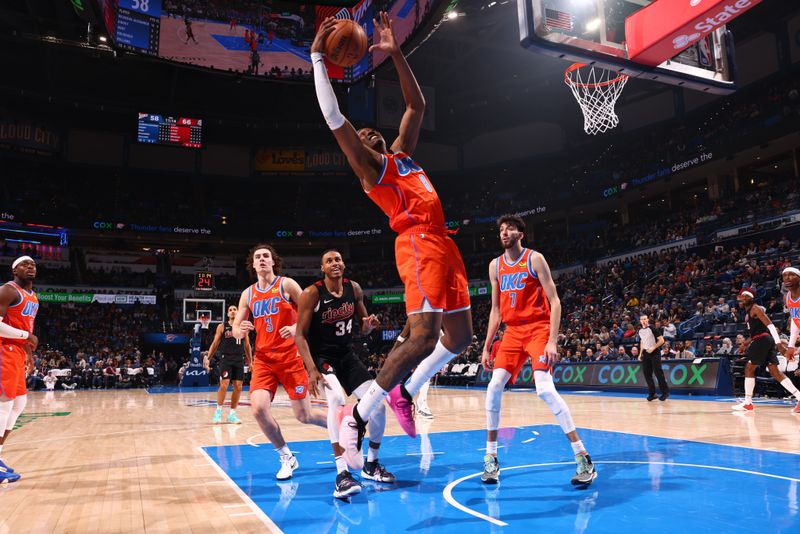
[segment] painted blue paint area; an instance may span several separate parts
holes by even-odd
[[[401,18],[405,19],[409,14],[416,4],[416,0],[406,0],[405,4],[401,8],[398,12],[397,18]]]
[[[260,54],[272,52],[286,52],[294,55],[310,63],[310,57],[307,48],[295,46],[288,40],[280,39],[276,37],[270,45],[266,37],[263,42],[258,44],[257,50]],[[212,36],[225,50],[248,52],[250,51],[250,45],[244,40],[243,36],[237,35],[232,35],[212,34]]]
[[[617,532],[644,526],[648,532],[751,532],[756,529],[771,533],[800,532],[799,455],[603,431],[580,429],[581,437],[589,448],[600,475],[589,489],[577,489],[569,483],[576,468],[570,448],[558,425],[542,425],[499,430],[500,485],[487,487],[479,481],[486,432],[480,430],[427,434],[413,440],[404,436],[386,437],[381,448],[381,461],[397,476],[398,482],[384,485],[364,480],[364,491],[346,503],[332,498],[335,470],[328,440],[289,443],[301,464],[291,481],[279,482],[273,478],[279,466],[277,455],[268,448],[244,445],[204,448],[211,458],[286,533],[348,532],[353,533],[434,532],[438,533],[519,532]]]

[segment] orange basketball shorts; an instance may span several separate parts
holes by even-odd
[[[252,368],[250,387],[251,392],[259,389],[269,391],[273,400],[279,384],[283,385],[290,399],[299,400],[306,397],[308,388],[308,375],[301,358],[297,353],[296,348],[283,353],[273,352],[264,353],[256,352]]]
[[[414,227],[398,235],[395,244],[395,254],[398,271],[405,288],[406,314],[426,312],[435,312],[452,313],[469,309],[470,303],[466,270],[460,253],[454,241],[441,230],[428,227]]]
[[[25,365],[27,358],[27,354],[21,346],[9,343],[2,343],[0,346],[0,395],[8,399],[12,399],[27,394]]]
[[[544,356],[544,350],[549,338],[550,322],[538,322],[512,326],[507,326],[494,363],[494,369],[506,369],[511,375],[510,383],[515,383],[516,378],[529,357],[531,358],[531,365],[533,370],[551,371],[551,367]]]

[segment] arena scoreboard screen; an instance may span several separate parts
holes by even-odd
[[[202,146],[202,119],[182,117],[175,118],[158,114],[138,113],[137,140],[142,143],[198,148]]]
[[[161,0],[119,0],[118,8],[116,16],[116,36],[118,44],[123,48],[154,55],[158,55],[161,20]]]

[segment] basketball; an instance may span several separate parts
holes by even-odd
[[[328,59],[333,63],[340,66],[345,67],[351,66],[359,62],[366,52],[368,41],[367,35],[362,27],[354,21],[346,19],[336,21],[336,27],[333,31],[327,38],[325,45],[325,53]]]

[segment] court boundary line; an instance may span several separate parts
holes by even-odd
[[[242,500],[270,531],[280,533],[284,532],[269,517],[229,476],[210,456],[200,445],[198,450],[206,459],[222,478],[223,482],[227,483]],[[227,516],[233,517],[232,513]]]
[[[678,462],[644,461],[616,461],[611,460],[594,462],[595,465],[610,464],[660,465],[678,467],[688,467],[741,473],[795,482],[800,482],[800,478],[795,478],[748,470],[729,467]],[[449,483],[442,492],[445,501],[455,508],[467,514],[495,525],[505,527],[508,523],[476,511],[463,505],[452,496],[452,490],[462,482],[480,476],[483,472],[478,472],[460,478]],[[501,468],[500,471],[559,465],[574,465],[574,462],[554,462],[520,465]]]

